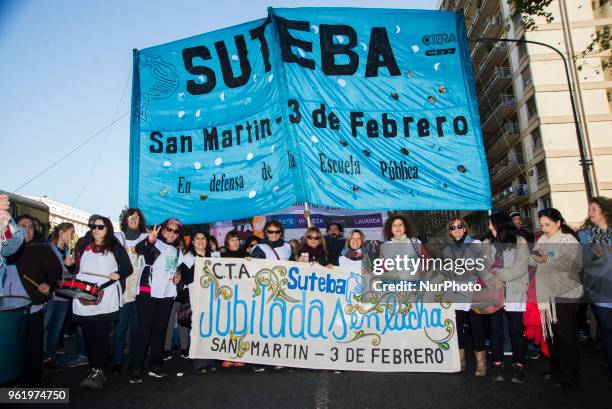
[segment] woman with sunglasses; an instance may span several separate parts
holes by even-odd
[[[456,320],[456,326],[458,330],[458,339],[461,368],[461,372],[466,370],[465,346],[469,343],[465,330],[465,325],[469,324],[476,363],[475,376],[486,376],[486,359],[484,317],[471,309],[471,292],[453,294],[453,304],[455,308]],[[472,238],[469,234],[469,227],[464,218],[454,217],[447,224],[447,233],[452,242],[444,248],[442,255],[444,259],[461,260],[464,266],[467,260],[475,260],[481,257],[481,242]],[[470,270],[461,272],[452,272],[454,280],[462,284],[477,283],[477,271]]]
[[[262,242],[254,247],[251,252],[251,257],[259,259],[282,260],[290,260],[292,255],[292,250],[290,244],[284,241],[284,230],[283,226],[279,221],[273,220],[268,220],[264,226],[264,233],[265,237]],[[266,370],[265,366],[257,365],[253,365],[253,371],[257,373],[265,372]],[[275,369],[281,369],[284,367],[276,366]]]
[[[290,260],[292,252],[290,244],[284,241],[284,229],[282,224],[275,220],[270,220],[265,223],[264,228],[265,237],[260,244],[256,245],[252,250],[251,257],[260,259],[283,260]]]
[[[333,266],[331,262],[322,233],[317,227],[309,227],[307,230],[297,251],[298,258],[297,261],[304,262],[317,263],[323,266],[331,267]]]
[[[149,231],[147,239],[142,241],[136,245],[136,252],[144,257],[144,267],[140,275],[136,303],[138,310],[138,330],[136,352],[134,356],[134,367],[130,379],[130,383],[141,383],[147,348],[151,346],[150,362],[148,375],[157,378],[164,378],[167,374],[162,371],[163,353],[167,327],[174,298],[177,294],[176,285],[180,283],[181,277],[177,267],[182,263],[183,257],[179,247],[182,243],[183,233],[183,227],[178,219],[171,218],[163,222],[159,227],[155,225],[153,229]]]
[[[260,238],[256,236],[250,236],[245,240],[244,245],[244,249],[247,257],[251,256],[252,249],[261,242]]]
[[[92,241],[76,257],[78,273],[76,279],[82,280],[99,285],[103,288],[103,294],[101,300],[98,304],[85,303],[77,299],[73,300],[72,309],[75,321],[81,322],[87,355],[90,363],[91,373],[81,382],[81,386],[85,386],[98,389],[103,387],[106,380],[104,372],[110,353],[110,343],[111,323],[119,318],[119,310],[123,305],[122,290],[119,280],[123,280],[131,274],[133,269],[127,252],[115,236],[111,221],[105,217],[97,217],[92,224]]]

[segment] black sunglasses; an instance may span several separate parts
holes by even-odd
[[[266,232],[269,234],[279,234],[282,232],[279,230],[267,230]]]
[[[180,232],[180,230],[178,229],[173,229],[169,227],[167,227],[165,228],[167,232],[170,232],[178,235]]]
[[[90,229],[94,230],[98,229],[99,230],[103,230],[107,227],[103,224],[93,224],[89,226],[92,228]]]
[[[320,240],[320,237],[316,236],[307,236],[307,239],[314,240],[318,240],[316,241]]]
[[[452,225],[450,226],[450,230],[453,231],[457,229],[461,230],[462,228],[463,230],[463,225],[459,224],[460,225]]]

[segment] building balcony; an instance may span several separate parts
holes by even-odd
[[[497,3],[495,0],[480,0],[480,7],[476,11],[472,19],[472,25],[468,28],[467,33],[469,38],[474,34],[479,33],[484,25],[486,20],[485,16],[490,16],[495,10]]]
[[[517,185],[512,185],[502,191],[493,198],[495,208],[500,208],[512,206],[527,200],[529,195],[528,188],[528,184],[515,184]]]
[[[499,98],[494,102],[488,111],[483,114],[481,122],[483,131],[491,133],[497,131],[499,124],[504,122],[510,114],[512,114],[515,108],[516,102],[514,96],[509,94],[501,94]]]
[[[503,61],[507,55],[508,45],[506,42],[496,42],[490,49],[490,50],[482,60],[478,64],[476,70],[476,79],[481,78],[488,78],[491,73],[496,66],[503,62]]]
[[[495,95],[507,87],[511,80],[512,74],[510,67],[502,66],[498,66],[494,68],[492,76],[486,81],[482,87],[478,97],[478,101],[481,106],[485,105],[486,99],[487,94],[491,95]]]
[[[538,190],[546,187],[549,185],[547,174],[542,174],[544,175],[538,175],[537,182],[537,188]]]
[[[494,158],[500,156],[503,152],[507,152],[520,138],[520,131],[518,123],[514,122],[505,122],[502,127],[502,131],[491,138],[489,146],[487,148],[487,156]]]
[[[499,36],[502,30],[503,26],[503,21],[501,15],[494,16],[489,16],[486,18],[484,26],[480,34],[474,36],[481,37],[490,37],[494,38]],[[486,50],[486,42],[476,42],[472,49],[471,56],[472,60],[478,60],[482,51],[482,50]]]
[[[524,164],[523,153],[518,153],[510,152],[508,156],[497,162],[490,170],[492,185],[499,185],[506,182],[520,172],[521,168]]]

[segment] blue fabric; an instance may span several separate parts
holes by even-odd
[[[124,349],[126,344],[126,340],[129,332],[128,349],[128,365],[133,367],[133,355],[136,347],[136,343],[138,326],[138,312],[135,301],[123,305],[119,312],[119,319],[115,324],[112,337],[112,364],[122,364],[124,361]]]
[[[149,221],[156,223],[173,214],[187,224],[226,220],[267,213],[302,201],[348,209],[490,209],[491,203],[488,171],[483,146],[473,77],[462,13],[444,11],[334,8],[300,8],[292,9],[269,9],[268,19],[254,21],[135,52],[131,137],[130,206],[143,208]]]
[[[22,244],[25,236],[25,232],[22,227],[15,223],[13,219],[10,219],[9,223],[9,227],[11,229],[12,235],[11,239],[6,241],[6,243],[0,243],[0,296],[4,295],[4,286],[6,270],[5,258],[15,253],[19,248]]]
[[[45,311],[44,322],[44,343],[43,358],[55,358],[60,335],[68,309],[71,304],[68,300],[63,301],[55,299],[50,299],[47,304],[47,310]]]

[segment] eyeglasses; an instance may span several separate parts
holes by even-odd
[[[92,230],[97,230],[95,229],[102,230],[103,230],[107,227],[103,224],[94,224],[90,226]]]
[[[454,225],[450,226],[450,230],[453,231],[457,229],[459,230],[463,229],[463,225],[459,224],[460,225]]]
[[[270,235],[275,234],[281,234],[281,231],[279,230],[269,230],[265,231]]]
[[[173,229],[169,227],[166,227],[165,230],[170,233],[173,233],[178,235],[180,232],[180,230],[178,229]]]
[[[307,239],[312,240],[314,240],[319,241],[320,239],[320,237],[316,236],[307,236]]]

